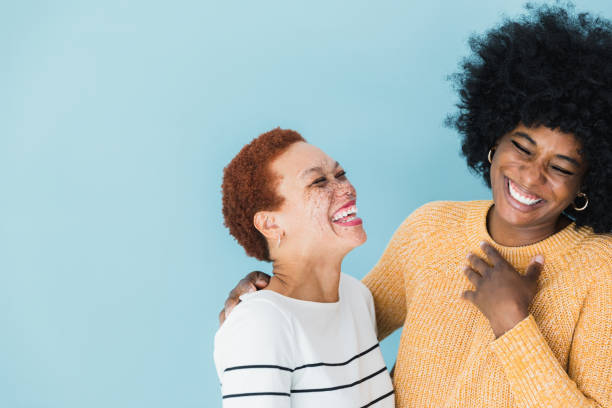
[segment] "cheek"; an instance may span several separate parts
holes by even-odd
[[[503,173],[500,168],[500,167],[495,164],[495,161],[494,163],[490,169],[490,177],[491,187],[492,191],[495,191],[503,187],[504,178]]]
[[[558,201],[566,203],[571,203],[579,191],[579,183],[575,181],[570,182],[558,182],[553,185],[552,189]]]
[[[306,192],[304,196],[305,210],[305,216],[303,221],[307,223],[313,228],[319,231],[329,229],[329,215],[331,200],[333,193],[329,188],[317,188]]]

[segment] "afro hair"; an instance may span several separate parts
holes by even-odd
[[[458,112],[447,119],[447,125],[456,128],[462,136],[462,151],[470,168],[483,177],[490,187],[490,169],[486,154],[500,138],[521,123],[528,127],[544,126],[573,134],[582,145],[582,155],[588,167],[580,190],[588,195],[590,205],[584,212],[575,212],[571,206],[564,211],[579,225],[591,226],[596,233],[612,233],[612,25],[609,20],[586,13],[576,13],[572,5],[550,5],[536,6],[528,4],[524,15],[515,20],[507,19],[495,28],[481,35],[473,35],[468,42],[473,54],[462,61],[459,72],[450,77],[459,93]]]

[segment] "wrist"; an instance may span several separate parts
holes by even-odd
[[[507,312],[494,322],[490,321],[492,329],[494,333],[496,339],[515,327],[519,323],[529,316],[529,311],[525,308],[518,307]]]

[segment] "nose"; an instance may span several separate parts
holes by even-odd
[[[352,184],[347,181],[343,181],[345,182],[338,182],[337,187],[335,191],[336,196],[339,198],[347,197],[351,199],[357,198],[356,197],[356,191]]]
[[[537,186],[546,183],[545,170],[545,164],[538,161],[532,161],[521,166],[521,177],[520,182],[526,187]]]

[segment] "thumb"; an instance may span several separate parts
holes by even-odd
[[[258,290],[262,289],[268,286],[270,280],[270,276],[263,272],[259,271],[255,271],[248,275],[251,275],[251,282],[256,288]]]
[[[543,255],[536,255],[527,267],[525,276],[529,279],[533,281],[537,281],[543,268],[544,260]]]

